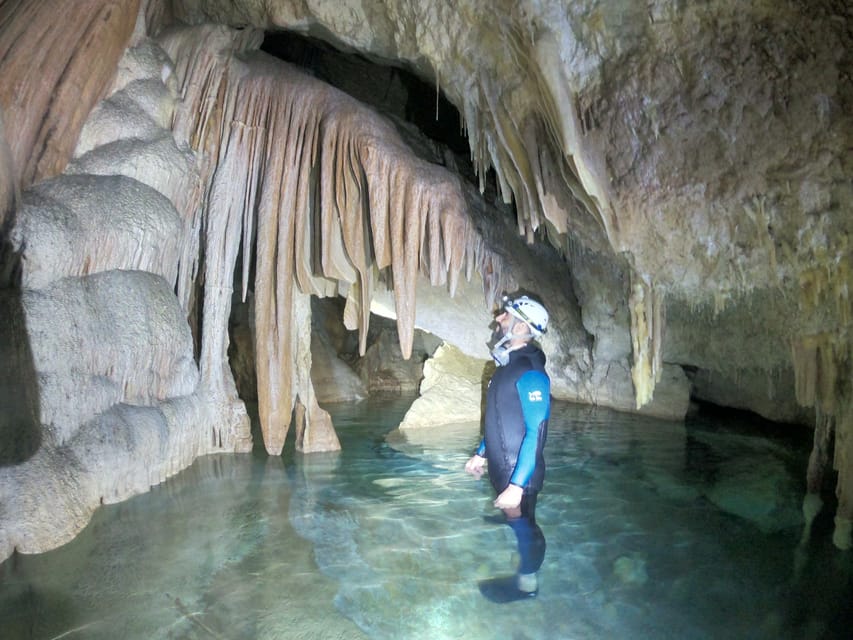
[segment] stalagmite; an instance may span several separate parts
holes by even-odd
[[[292,359],[295,364],[294,387],[298,392],[295,402],[295,451],[308,453],[340,450],[341,447],[329,414],[319,406],[311,379],[312,363],[312,355],[311,344],[312,338],[311,307],[310,296],[296,291],[294,297],[293,322],[292,326],[294,351]]]
[[[836,492],[838,504],[834,521],[836,526],[833,535],[833,542],[838,548],[847,550],[853,547],[853,504],[853,380],[849,379],[844,394],[845,399],[843,411],[836,420],[836,433],[834,466],[838,473]]]
[[[632,280],[629,301],[629,308],[631,319],[631,332],[633,351],[633,362],[631,372],[635,393],[636,409],[640,408],[652,400],[656,383],[660,381],[663,368],[662,363],[663,329],[663,311],[662,294],[642,278],[634,277]]]

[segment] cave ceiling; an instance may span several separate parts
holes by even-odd
[[[719,348],[691,363],[713,370],[789,367],[789,344],[803,335],[846,332],[850,303],[846,291],[849,281],[851,92],[849,8],[839,2],[736,3],[723,1],[695,4],[656,2],[640,6],[625,2],[476,2],[176,2],[171,3],[172,17],[192,24],[206,21],[307,34],[370,60],[406,69],[437,89],[461,114],[472,166],[483,191],[494,174],[501,198],[514,206],[519,233],[529,241],[545,239],[571,258],[586,251],[603,254],[627,273],[638,296],[631,307],[664,305],[663,319],[677,345],[688,341],[696,317],[713,326],[727,308],[749,309],[723,318],[729,322],[770,327],[771,337],[760,336],[755,358],[739,347],[749,334],[727,326]],[[668,347],[670,360],[690,364],[691,356],[678,346]],[[650,358],[664,346],[649,344]]]

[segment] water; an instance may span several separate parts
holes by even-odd
[[[405,435],[395,431],[409,398],[341,407],[333,412],[344,449],[341,453],[271,459],[259,453],[208,457],[149,493],[99,510],[80,536],[62,548],[36,556],[14,556],[0,566],[0,635],[3,639],[378,638],[440,639],[445,638],[644,638],[713,639],[848,638],[851,629],[851,557],[830,546],[830,515],[820,515],[810,542],[801,545],[800,504],[809,444],[801,439],[769,437],[747,423],[691,419],[686,426],[562,404],[555,405],[547,448],[548,474],[536,515],[548,544],[538,598],[499,606],[482,598],[477,582],[513,572],[517,558],[511,529],[495,520],[489,481],[465,476],[461,467],[478,440],[476,424]]]

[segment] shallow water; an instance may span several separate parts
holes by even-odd
[[[38,556],[14,556],[0,566],[0,638],[26,638],[323,638],[680,638],[848,638],[850,633],[851,557],[831,547],[828,515],[819,516],[812,539],[803,545],[800,506],[809,443],[793,438],[769,438],[749,423],[717,418],[671,423],[562,404],[555,405],[546,453],[548,473],[536,514],[548,546],[537,598],[498,606],[482,598],[478,581],[513,573],[517,560],[514,535],[496,516],[488,479],[473,480],[461,468],[477,440],[477,424],[402,434],[394,430],[411,399],[402,398],[336,408],[333,413],[344,449],[341,453],[269,458],[261,454],[209,456],[149,493],[99,510],[83,534],[64,547]]]

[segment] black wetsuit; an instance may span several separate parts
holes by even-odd
[[[498,367],[488,386],[484,422],[484,437],[477,453],[487,458],[489,478],[496,492],[500,493],[511,483],[523,488],[520,518],[508,518],[507,522],[513,529],[517,537],[521,560],[520,573],[533,573],[541,567],[545,551],[545,539],[535,520],[535,509],[538,492],[542,489],[545,474],[544,449],[550,412],[550,381],[544,369],[546,355],[536,346],[529,343],[523,347],[511,352],[506,366]]]

